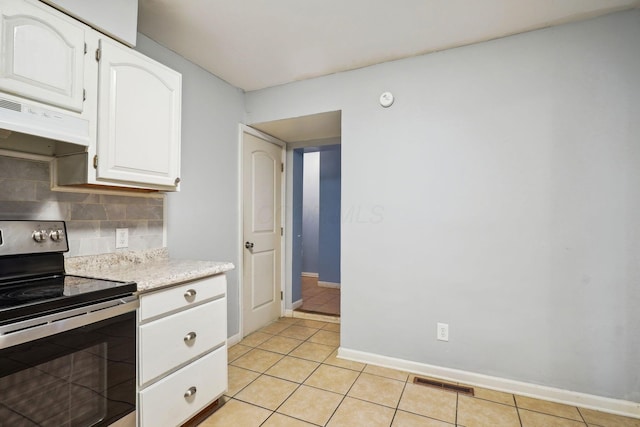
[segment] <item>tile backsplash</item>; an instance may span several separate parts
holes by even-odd
[[[66,221],[70,249],[66,256],[90,255],[115,252],[115,228],[129,228],[129,247],[117,251],[150,249],[163,247],[164,195],[156,195],[149,197],[145,195],[112,195],[92,193],[50,191],[50,162],[9,157],[0,155],[0,219],[23,219],[62,220]]]

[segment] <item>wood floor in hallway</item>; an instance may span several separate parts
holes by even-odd
[[[302,276],[302,293],[303,305],[295,311],[299,311],[326,314],[336,316],[340,316],[340,289],[318,286],[318,278]]]

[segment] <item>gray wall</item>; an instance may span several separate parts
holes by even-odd
[[[640,402],[640,285],[640,119],[640,9],[585,21],[245,94],[248,124],[342,109],[342,347],[615,398]],[[436,323],[450,324],[450,342],[435,341]],[[378,106],[378,96],[389,89],[397,99],[391,109]]]
[[[181,191],[167,195],[167,219],[168,234],[167,243],[171,257],[228,261],[238,264],[238,138],[238,124],[244,122],[243,92],[151,40],[139,33],[136,50],[182,73],[183,96],[182,107]],[[231,337],[239,332],[239,296],[237,271],[228,272],[228,333]]]
[[[320,147],[320,165],[319,213],[318,265],[319,281],[340,284],[340,237],[341,215],[340,203],[341,199],[341,176],[340,145]]]
[[[129,228],[129,247],[118,251],[141,250],[163,247],[163,196],[150,198],[137,195],[127,196],[98,194],[89,192],[82,193],[50,191],[50,165],[48,161],[31,160],[0,155],[0,219],[49,220],[65,220],[69,239],[69,251],[64,255],[69,256],[91,255],[115,252],[115,228]]]

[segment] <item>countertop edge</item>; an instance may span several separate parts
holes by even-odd
[[[225,273],[235,268],[234,264],[227,262],[212,262],[202,261],[202,263],[208,263],[213,264],[210,266],[176,273],[168,277],[160,277],[136,280],[138,293],[142,294],[170,287],[176,286],[196,280],[202,279]],[[183,260],[187,263],[193,263],[193,261]],[[173,260],[173,262],[179,262],[182,260]]]
[[[224,262],[178,259],[169,258],[168,251],[165,247],[142,251],[130,251],[65,258],[65,272],[70,274],[128,282],[136,282],[138,295],[149,292],[216,275],[225,273],[235,268],[232,262]]]

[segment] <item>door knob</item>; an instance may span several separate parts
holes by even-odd
[[[250,242],[247,241],[245,244],[245,248],[249,249],[253,249],[254,245],[254,243]]]

